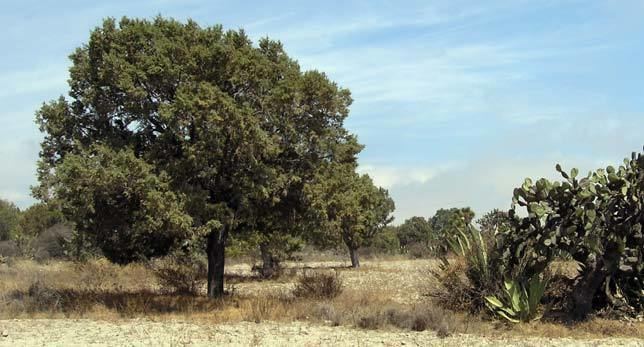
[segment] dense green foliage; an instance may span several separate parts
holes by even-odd
[[[494,209],[485,214],[480,218],[475,221],[480,227],[482,233],[492,236],[494,235],[506,233],[512,228],[512,224],[511,219],[508,212],[497,209]]]
[[[377,234],[381,232],[394,219],[391,215],[394,209],[394,203],[385,189],[375,186],[368,175],[360,175],[351,170],[342,171],[338,170],[332,175],[327,175],[318,185],[320,200],[327,222],[325,228],[328,232],[322,236],[329,239],[342,240],[349,250],[353,267],[359,267],[359,262],[357,250],[364,245]]]
[[[69,99],[62,98],[44,105],[38,113],[39,128],[45,134],[39,164],[39,185],[33,191],[41,200],[60,199],[66,217],[74,222],[116,260],[126,262],[138,257],[162,253],[180,240],[205,246],[208,256],[208,293],[212,296],[222,295],[225,246],[230,238],[261,233],[271,236],[299,231],[309,216],[320,214],[309,210],[315,197],[307,193],[307,188],[324,169],[338,163],[355,166],[356,155],[362,148],[343,126],[351,100],[348,90],[340,88],[322,73],[315,71],[301,71],[297,63],[288,56],[279,42],[263,39],[255,47],[243,31],[225,31],[219,26],[203,28],[192,21],[183,23],[158,17],[151,21],[124,18],[118,22],[110,18],[91,33],[90,40],[71,55]],[[96,173],[104,165],[122,164],[133,167],[134,183],[119,173],[127,167],[103,168],[108,172],[106,184],[83,184],[82,178],[88,178],[79,163],[95,165]],[[102,219],[107,224],[95,225],[85,217]],[[150,205],[161,208],[162,217],[155,221],[158,211],[151,212]],[[105,211],[121,214],[117,217],[99,216]],[[162,225],[170,225],[167,236],[160,233]],[[183,231],[189,217],[190,232]],[[117,187],[127,182],[129,186],[124,190]],[[146,234],[141,232],[148,227],[153,229]]]
[[[430,249],[432,246],[431,242],[434,241],[434,233],[428,220],[422,217],[414,216],[404,221],[404,223],[398,226],[396,229],[402,253],[407,253],[412,245],[423,246]]]
[[[18,230],[19,236],[23,237],[32,238],[37,237],[43,233],[43,232],[57,224],[66,222],[58,206],[54,206],[46,203],[37,203],[22,211],[18,225]]]
[[[509,212],[515,223],[515,227],[503,235],[504,252],[501,257],[505,272],[518,271],[527,277],[542,273],[558,254],[567,253],[583,267],[571,296],[571,305],[577,318],[584,318],[593,310],[593,303],[596,307],[611,306],[628,312],[641,311],[644,307],[644,240],[642,228],[644,221],[644,154],[633,153],[632,158],[624,160],[624,164],[616,169],[612,166],[592,172],[578,179],[578,170],[573,168],[569,174],[556,165],[565,181],[555,183],[542,178],[534,183],[528,178],[520,188],[514,190],[514,208]],[[517,207],[524,207],[528,213],[528,217],[520,218],[516,215]]]
[[[20,210],[12,203],[8,201],[0,199],[0,241],[10,240],[14,235],[19,222],[20,214]]]
[[[153,173],[153,167],[135,156],[131,150],[114,151],[104,146],[93,146],[79,154],[68,154],[63,162],[57,166],[57,173],[53,180],[54,194],[60,200],[63,212],[75,225],[80,237],[99,247],[107,258],[118,263],[125,263],[165,254],[177,243],[187,238],[190,232],[191,218],[184,213],[182,198],[170,190],[169,179],[165,174],[157,175]]]
[[[466,207],[464,208],[438,209],[433,217],[429,219],[429,223],[433,232],[433,236],[434,242],[431,243],[432,252],[437,255],[444,255],[449,249],[447,241],[455,237],[471,225],[475,215],[471,208]]]
[[[394,255],[401,253],[401,245],[397,233],[397,228],[391,225],[386,227],[380,232],[375,235],[366,245],[370,248],[373,253],[386,254]]]

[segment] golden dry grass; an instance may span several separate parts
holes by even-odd
[[[151,269],[143,264],[116,265],[100,259],[81,264],[61,261],[40,264],[26,259],[0,265],[0,319],[21,318],[84,318],[98,320],[118,321],[124,318],[144,318],[156,321],[181,320],[208,323],[262,322],[266,321],[283,322],[302,321],[325,325],[357,327],[367,329],[435,330],[440,334],[465,333],[491,337],[500,336],[537,336],[559,338],[635,337],[644,339],[644,323],[594,319],[588,322],[571,325],[548,322],[514,325],[485,320],[479,317],[442,310],[424,295],[431,284],[431,277],[427,275],[427,269],[436,263],[431,260],[386,260],[366,262],[364,267],[358,270],[346,269],[335,263],[291,263],[285,276],[274,280],[260,280],[251,276],[248,265],[238,264],[230,267],[227,273],[233,294],[219,300],[211,300],[203,296],[169,294],[160,288]],[[293,287],[303,271],[336,271],[344,284],[342,292],[334,298],[322,299],[293,296]]]

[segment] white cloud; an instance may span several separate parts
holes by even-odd
[[[396,187],[414,184],[423,184],[429,181],[441,173],[457,167],[458,164],[454,162],[435,166],[436,167],[414,167],[386,166],[370,164],[361,164],[357,171],[362,174],[368,174],[373,180],[375,184],[381,187],[389,189]]]

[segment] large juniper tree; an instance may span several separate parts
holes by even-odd
[[[173,203],[163,218],[180,229],[186,213],[191,222],[191,233],[174,232],[171,241],[175,244],[192,240],[204,240],[208,257],[208,295],[222,296],[225,246],[230,236],[258,229],[267,215],[276,221],[280,216],[296,214],[311,196],[305,193],[307,185],[323,165],[337,161],[353,162],[361,147],[342,126],[351,102],[349,90],[340,88],[322,73],[315,71],[303,72],[295,61],[288,57],[279,42],[263,39],[255,47],[243,31],[225,31],[219,26],[203,28],[192,21],[184,23],[158,17],[151,21],[124,18],[118,22],[109,18],[91,33],[90,40],[71,55],[69,98],[62,98],[44,105],[36,116],[44,137],[39,165],[39,186],[34,188],[35,195],[43,200],[62,198],[69,200],[68,206],[80,208],[79,199],[61,193],[83,181],[83,170],[66,162],[70,157],[77,163],[97,156],[104,159],[89,161],[95,165],[127,160],[140,169],[141,180],[160,182],[159,191],[152,194],[127,194],[127,190],[111,184],[107,193],[83,192],[89,206],[99,197],[104,204],[120,204],[115,208],[86,210],[91,215],[117,211],[127,204],[142,212],[131,217],[153,220],[156,212],[144,208],[153,200],[168,197]],[[91,224],[102,218],[90,218],[76,227],[87,233],[142,233],[147,231],[113,224],[110,231]],[[79,175],[74,180],[59,176],[69,172]],[[148,185],[133,182],[131,186],[146,190]],[[120,224],[134,224],[137,220],[123,220]],[[76,169],[57,170],[61,165]],[[74,213],[75,208],[67,208],[67,214]],[[139,243],[136,247],[152,247]],[[139,239],[128,235],[127,240]]]

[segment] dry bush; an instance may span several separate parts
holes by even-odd
[[[75,263],[75,269],[78,275],[78,279],[82,289],[95,290],[105,290],[111,288],[119,287],[118,272],[119,274],[119,266],[111,263],[106,259],[100,258],[86,261],[85,262]]]
[[[273,321],[288,319],[291,317],[295,309],[293,301],[283,296],[273,295],[261,296],[249,298],[240,302],[239,307],[243,320],[259,323],[266,320]]]
[[[343,292],[343,283],[337,272],[332,273],[326,272],[318,272],[306,273],[306,272],[298,278],[293,294],[295,297],[304,298],[329,299],[335,298]]]
[[[430,288],[429,295],[435,298],[436,302],[442,307],[449,310],[474,312],[479,311],[481,306],[479,302],[480,296],[474,292],[466,276],[467,266],[463,258],[457,257],[444,268],[430,272],[431,277],[437,282],[437,286]]]
[[[329,323],[333,326],[338,326],[342,324],[345,319],[341,313],[336,310],[334,305],[328,302],[318,303],[312,306],[311,316],[322,320]]]
[[[28,288],[25,300],[25,308],[28,312],[43,311],[59,311],[63,304],[63,295],[58,291],[50,287],[42,279],[36,279]]]
[[[12,257],[16,256],[20,254],[20,250],[18,246],[15,241],[0,241],[0,256],[8,257]]]
[[[151,267],[163,291],[167,293],[184,294],[188,294],[195,295],[199,294],[206,281],[207,275],[207,264],[205,260],[195,257],[168,256],[153,262]]]
[[[452,334],[455,330],[458,324],[456,319],[452,313],[441,309],[435,306],[425,305],[415,306],[410,308],[398,305],[390,305],[382,307],[372,307],[359,316],[356,322],[356,326],[365,329],[380,329],[387,326],[393,326],[402,329],[416,331],[420,331],[431,330],[436,332],[439,337],[446,337]]]
[[[416,242],[411,244],[406,247],[406,253],[410,259],[416,259],[432,257],[436,255],[434,251],[427,247],[428,246],[421,242]]]
[[[63,224],[57,224],[44,231],[33,240],[30,245],[30,248],[33,248],[34,254],[33,252],[34,259],[40,262],[46,261],[52,258],[62,258],[66,256],[65,248],[72,238],[73,232],[72,228],[70,226]]]

